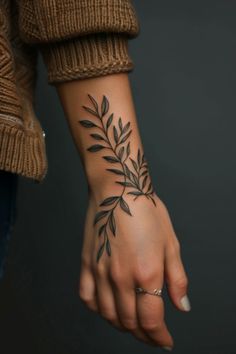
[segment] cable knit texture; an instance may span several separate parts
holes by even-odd
[[[36,76],[35,72],[35,68],[37,60],[36,53],[36,49],[28,45],[21,41],[18,34],[19,30],[17,26],[18,14],[18,9],[13,3],[8,0],[2,0],[0,7],[0,169],[23,175],[40,181],[45,176],[47,169],[47,160],[45,150],[45,146],[42,129],[39,122],[35,116],[33,107],[34,101],[34,92]]]
[[[134,8],[130,0],[41,0],[19,0],[21,4],[20,19],[20,24],[25,40],[29,42],[47,42],[69,38],[93,33],[104,32],[112,32],[125,33],[129,37],[136,37],[139,30],[139,26]]]
[[[42,182],[46,174],[48,166],[46,152],[44,133],[35,112],[34,92],[37,75],[37,53],[41,53],[47,69],[49,84],[104,75],[121,72],[129,72],[133,70],[134,65],[128,51],[128,40],[138,36],[140,28],[137,16],[131,0],[1,0],[0,5],[0,169],[13,172]]]

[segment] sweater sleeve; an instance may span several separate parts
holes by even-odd
[[[140,27],[138,18],[131,0],[20,0],[19,23],[21,37],[25,42],[37,45],[40,50],[48,72],[48,83],[53,84],[59,82],[98,76],[114,73],[132,71],[134,67],[134,64],[128,50],[128,43],[130,39],[137,37],[140,31]]]

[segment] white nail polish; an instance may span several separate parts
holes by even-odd
[[[172,347],[164,346],[160,348],[163,348],[161,349],[168,351],[172,351]]]
[[[182,306],[185,311],[190,311],[191,309],[191,307],[189,299],[187,295],[185,295],[185,297],[184,295],[180,301]]]

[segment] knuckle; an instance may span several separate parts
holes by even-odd
[[[122,284],[124,281],[124,273],[122,273],[121,269],[116,268],[112,267],[110,270],[110,278],[113,283],[117,285]]]
[[[162,324],[161,323],[156,321],[147,320],[145,321],[141,321],[141,327],[144,331],[149,332],[151,332],[159,330],[162,326]]]
[[[99,278],[103,277],[106,273],[106,269],[104,264],[101,261],[101,264],[95,264],[93,267],[93,272],[96,277]]]
[[[140,284],[147,284],[156,283],[157,279],[161,279],[163,274],[163,272],[161,268],[159,268],[154,271],[149,269],[145,271],[143,268],[143,270],[139,270],[135,272],[135,280]]]
[[[176,252],[180,253],[181,251],[181,246],[179,241],[176,237],[175,239],[175,242],[174,243],[176,251]]]
[[[168,248],[170,249],[168,249],[169,255],[172,257],[176,257],[179,253],[180,255],[181,249],[180,243],[177,238],[175,238],[173,239],[169,242]]]

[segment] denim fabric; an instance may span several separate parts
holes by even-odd
[[[0,281],[3,276],[4,270],[4,264],[6,259],[6,255],[9,241],[15,219],[16,213],[16,203],[17,185],[18,175],[8,172],[0,170]]]

